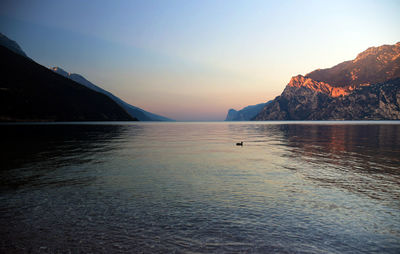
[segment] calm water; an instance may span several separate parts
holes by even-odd
[[[72,252],[207,253],[271,253],[400,253],[400,123],[314,123],[298,124],[253,122],[249,123],[153,123],[0,125],[0,252]],[[234,146],[238,141],[244,141],[244,147]]]

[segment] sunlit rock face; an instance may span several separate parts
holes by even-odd
[[[268,105],[256,116],[254,120],[400,120],[400,78],[368,86],[360,86],[346,96],[341,96],[333,97],[326,93],[315,91],[306,87],[295,87],[287,86],[284,92]]]
[[[356,87],[362,84],[374,84],[383,82],[392,79],[400,77],[400,41],[394,45],[385,45],[378,47],[372,47],[359,54],[354,60],[341,63],[331,68],[325,69],[318,69],[306,75],[307,77],[317,81],[322,81],[328,83],[334,87],[346,87],[351,86]]]
[[[300,75],[293,77],[284,90],[271,104],[265,106],[253,120],[338,120],[345,119],[349,120],[364,119],[399,119],[399,97],[398,90],[399,82],[395,79],[400,78],[400,42],[394,45],[385,45],[378,47],[372,47],[361,53],[353,61],[347,61],[327,69],[318,69],[304,76]]]
[[[59,67],[52,67],[51,69],[55,72],[63,76],[68,78],[70,74],[71,73],[66,72],[66,71]]]
[[[329,95],[333,97],[337,97],[343,95],[347,95],[352,91],[354,90],[355,86],[353,85],[341,87],[335,87],[325,82],[321,81],[316,81],[308,77],[305,77],[301,75],[297,75],[299,76],[292,77],[291,81],[288,83],[287,87],[300,88],[302,87],[310,89],[316,92],[324,93]]]

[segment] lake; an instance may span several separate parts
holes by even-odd
[[[123,252],[146,253],[395,253],[400,253],[400,122],[228,122],[114,123],[0,124],[1,153],[0,168],[0,252],[26,253],[82,252],[107,253]],[[242,147],[234,144],[241,141],[245,142]]]

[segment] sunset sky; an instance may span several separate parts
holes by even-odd
[[[0,32],[17,42],[32,59],[47,67],[58,66],[69,72],[78,73],[131,104],[160,115],[179,120],[223,120],[229,108],[239,109],[245,106],[268,101],[280,94],[293,75],[308,73],[317,68],[327,68],[346,60],[354,59],[357,54],[369,47],[400,42],[400,1],[231,1],[53,1],[7,1],[2,0],[0,4]]]

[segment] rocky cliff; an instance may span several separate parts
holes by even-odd
[[[372,47],[361,53],[353,61],[347,61],[327,69],[319,69],[310,73],[305,76],[299,75],[292,78],[280,96],[276,97],[268,106],[267,104],[253,120],[330,120],[395,119],[400,119],[399,97],[400,57],[400,42],[394,45],[384,45],[380,47]]]
[[[325,93],[317,92],[306,87],[296,88],[290,87],[286,87],[284,92],[263,109],[254,120],[390,120],[400,120],[400,78],[373,85],[360,87],[345,96],[332,97]]]

